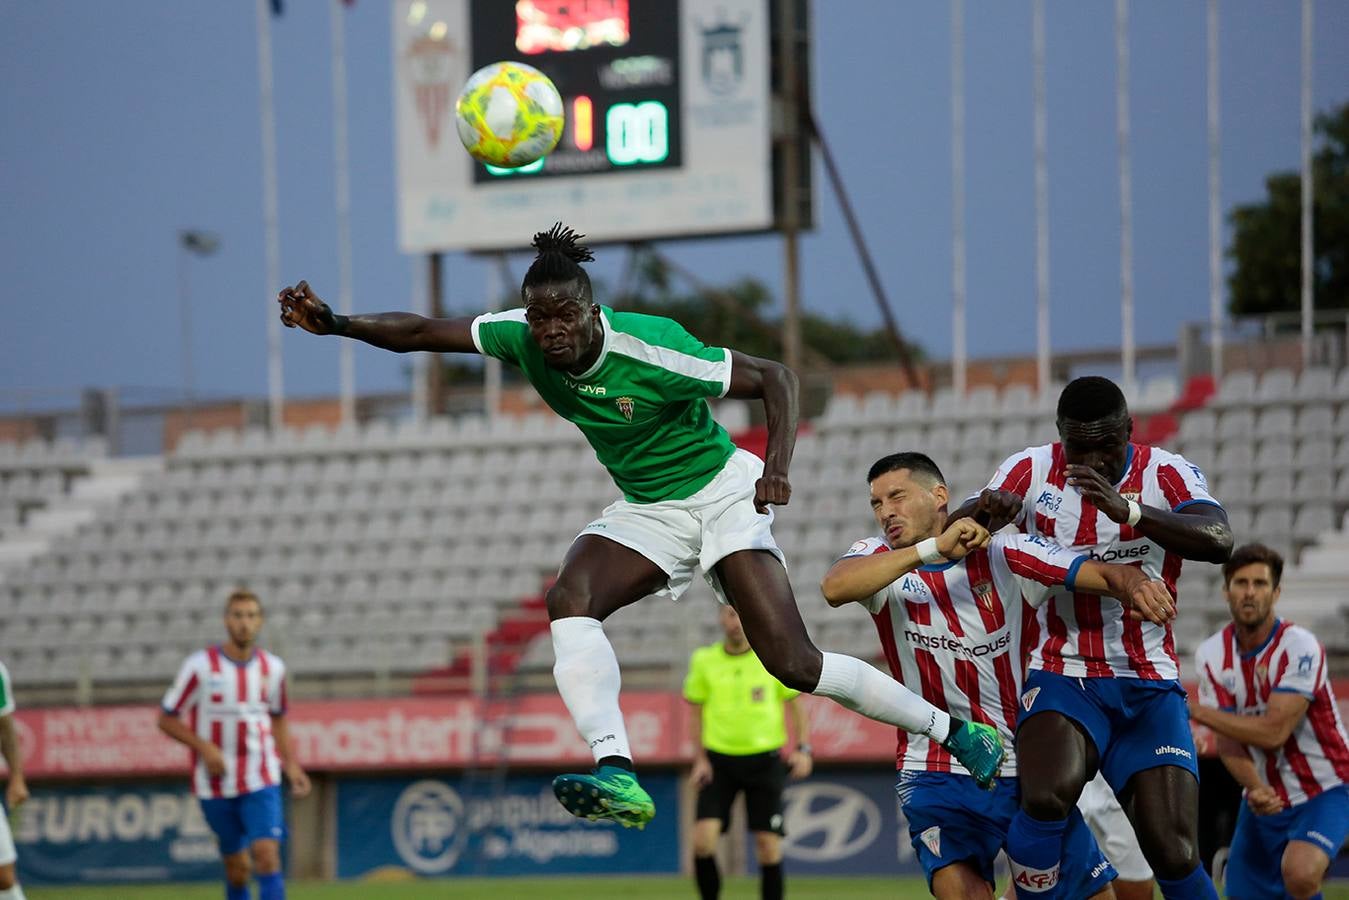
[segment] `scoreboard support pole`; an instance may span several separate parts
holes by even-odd
[[[781,226],[784,242],[784,284],[783,363],[795,372],[799,372],[802,360],[799,303],[799,221],[798,198],[800,167],[798,136],[802,126],[796,57],[797,31],[796,0],[777,0],[782,32],[782,89],[784,126],[782,137],[782,197]]]

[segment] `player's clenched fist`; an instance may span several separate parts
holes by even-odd
[[[1174,601],[1164,582],[1157,579],[1147,579],[1134,586],[1129,593],[1130,613],[1134,618],[1143,619],[1159,625],[1164,625],[1175,616]]]
[[[974,513],[975,517],[991,531],[997,531],[1016,520],[1022,510],[1023,498],[1015,492],[988,489],[984,489],[979,496]]]
[[[976,550],[987,546],[991,536],[988,529],[971,518],[962,518],[948,525],[944,532],[937,539],[937,548],[941,555],[949,560],[959,559]]]
[[[786,476],[766,474],[757,480],[755,487],[755,498],[754,503],[756,511],[761,514],[766,513],[769,505],[783,506],[788,503],[791,495],[791,486]]]
[[[299,327],[311,333],[322,335],[330,334],[335,331],[336,319],[330,307],[315,294],[305,280],[292,287],[287,287],[279,292],[278,301],[281,307],[281,319],[287,327]]]

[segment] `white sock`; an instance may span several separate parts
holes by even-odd
[[[26,900],[23,890],[19,884],[15,883],[12,887],[6,890],[0,890],[0,900]]]
[[[924,734],[940,742],[949,735],[951,719],[948,713],[939,709],[889,676],[856,658],[840,654],[824,652],[819,682],[813,693],[830,698],[847,708],[873,719],[893,725],[911,733]]]
[[[554,676],[560,693],[581,735],[589,745],[596,761],[609,755],[632,759],[628,738],[618,700],[621,680],[618,662],[599,620],[588,617],[568,617],[552,621],[551,632],[555,655]]]

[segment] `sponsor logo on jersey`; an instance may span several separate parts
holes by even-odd
[[[634,400],[630,397],[625,396],[616,399],[615,403],[621,413],[627,421],[632,422],[634,411]]]
[[[1193,755],[1190,751],[1177,747],[1169,745],[1161,745],[1155,749],[1155,755],[1159,756],[1170,755],[1174,755],[1189,759],[1193,759]]]
[[[933,634],[924,634],[917,631],[906,629],[903,636],[910,644],[930,650],[945,651],[972,658],[977,658],[994,654],[1009,647],[1011,639],[1010,630],[1005,631],[998,637],[985,643],[968,643],[947,635]]]
[[[1047,513],[1056,513],[1059,511],[1063,498],[1062,494],[1055,488],[1045,488],[1037,498],[1035,504],[1036,508]]]
[[[1058,864],[1049,869],[1037,869],[1021,866],[1012,861],[1011,866],[1014,881],[1017,886],[1018,892],[1043,893],[1051,890],[1059,884],[1060,868]]]
[[[592,396],[603,397],[607,395],[607,389],[601,385],[595,385],[579,382],[563,374],[562,379],[566,385],[579,393]]]
[[[940,842],[940,826],[931,826],[920,833],[920,838],[929,851],[939,858],[941,857]]]
[[[905,575],[898,584],[899,591],[907,596],[903,599],[924,603],[929,602],[931,598],[927,587],[921,578]]]
[[[1027,712],[1031,709],[1041,688],[1037,686],[1023,693],[1021,697],[1021,704]]]
[[[1149,555],[1152,544],[1145,542],[1131,545],[1121,545],[1112,547],[1103,551],[1092,550],[1088,551],[1088,555],[1091,559],[1104,562],[1134,561],[1144,559]]]

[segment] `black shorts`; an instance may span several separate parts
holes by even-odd
[[[786,776],[786,766],[778,751],[773,751],[745,756],[734,756],[707,751],[712,770],[712,782],[699,790],[696,806],[696,819],[720,819],[723,833],[729,822],[731,807],[737,795],[743,790],[746,798],[747,825],[750,830],[783,834],[782,797]]]

